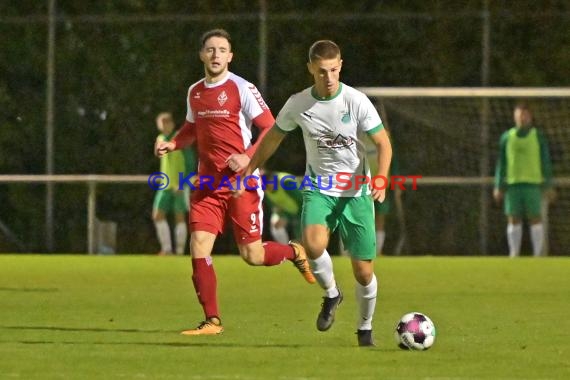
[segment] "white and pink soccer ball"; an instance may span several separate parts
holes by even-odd
[[[436,333],[435,325],[430,318],[423,314],[418,312],[412,312],[404,315],[400,320],[396,326],[394,334],[399,347],[408,350],[427,350],[434,344]]]

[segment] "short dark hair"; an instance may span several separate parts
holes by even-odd
[[[514,108],[515,109],[519,109],[527,111],[530,111],[530,107],[528,102],[526,101],[521,101],[517,102]]]
[[[330,59],[339,58],[341,54],[339,46],[334,42],[330,40],[320,40],[313,43],[309,50],[309,62],[313,62],[315,60]]]
[[[212,37],[217,37],[224,38],[228,41],[230,46],[230,51],[231,49],[231,37],[229,33],[224,29],[220,28],[216,28],[203,33],[200,39],[201,47],[201,49],[204,48],[206,41]]]

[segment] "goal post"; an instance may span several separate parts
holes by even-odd
[[[422,216],[434,218],[422,223],[454,223],[454,216],[458,210],[466,207],[477,208],[462,220],[470,220],[477,228],[466,241],[455,243],[456,247],[478,247],[476,254],[501,254],[501,244],[497,243],[498,238],[504,240],[505,221],[501,208],[494,205],[492,197],[492,178],[498,154],[499,139],[502,133],[513,126],[513,109],[517,102],[524,101],[530,105],[535,125],[543,131],[549,142],[558,197],[555,207],[543,207],[545,227],[551,244],[546,243],[544,253],[569,254],[563,250],[570,245],[570,224],[566,218],[570,213],[570,125],[570,88],[518,87],[358,87],[375,102],[392,134],[399,160],[409,174],[421,175],[429,179],[422,184],[438,187],[437,194],[425,195],[424,199],[430,208],[443,208],[441,215],[419,212]],[[454,232],[471,226],[454,227],[444,226],[442,230],[448,230],[443,237],[454,237]],[[416,239],[411,232],[410,240],[416,243],[422,235],[422,229],[416,226]]]

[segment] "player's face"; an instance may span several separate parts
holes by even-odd
[[[331,59],[316,60],[307,64],[309,71],[313,77],[317,94],[322,97],[329,97],[333,95],[338,91],[340,80],[339,81],[342,64],[342,60],[338,56],[337,58]]]
[[[531,125],[532,121],[532,116],[529,110],[520,108],[516,108],[514,111],[514,117],[515,125],[518,127],[522,127]]]
[[[174,129],[174,122],[172,117],[170,116],[166,116],[159,118],[157,121],[157,127],[160,132],[165,134],[167,135],[171,133]]]
[[[228,72],[228,66],[232,59],[233,55],[229,41],[222,37],[217,37],[215,36],[210,38],[205,42],[204,46],[200,52],[200,58],[204,65],[206,76],[209,81],[215,81],[222,78]]]

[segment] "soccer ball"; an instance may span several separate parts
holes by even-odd
[[[400,320],[396,326],[394,334],[399,347],[406,350],[428,350],[434,343],[436,335],[436,331],[435,326],[429,317],[419,312],[412,312],[404,315]]]

